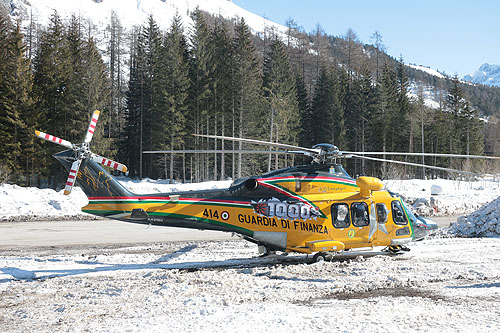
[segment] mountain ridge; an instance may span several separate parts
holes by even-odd
[[[500,65],[484,63],[479,68],[473,75],[465,75],[463,79],[470,82],[474,83],[487,85],[492,86],[500,87]]]

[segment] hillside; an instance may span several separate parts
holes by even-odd
[[[296,49],[300,47],[298,40],[305,38],[309,40],[308,46],[312,55],[316,52],[315,36],[296,31],[291,33],[289,28],[261,17],[246,10],[227,0],[95,0],[81,0],[77,1],[59,0],[0,0],[1,4],[8,10],[13,20],[21,19],[26,27],[32,16],[33,21],[44,26],[48,23],[49,18],[55,9],[64,19],[74,14],[83,18],[89,18],[92,23],[101,30],[108,26],[113,11],[125,29],[130,30],[135,26],[145,24],[149,15],[153,15],[160,27],[165,30],[170,26],[173,15],[178,14],[188,31],[192,23],[191,14],[196,7],[213,16],[231,21],[243,17],[255,35],[262,37],[271,31],[280,35],[282,39],[287,39],[292,34],[296,39],[290,45]],[[498,111],[500,104],[500,88],[489,87],[497,85],[494,77],[495,71],[488,75],[497,66],[485,64],[471,77],[464,80],[479,84],[462,86],[473,107],[477,108],[481,116],[489,116]],[[451,87],[450,78],[446,75],[430,69],[424,66],[408,65],[407,69],[411,84],[411,96],[416,98],[420,89],[423,90],[426,106],[438,109],[443,97]],[[325,36],[326,42],[334,55],[332,60],[336,62],[345,63],[342,47],[345,43],[345,36]],[[354,38],[372,71],[376,72],[374,55],[375,51],[373,45],[365,44]],[[381,50],[380,58],[395,64],[396,60]]]
[[[237,136],[295,144],[309,147],[320,142],[330,142],[351,151],[384,151],[471,154],[498,154],[498,124],[491,115],[497,113],[500,97],[499,88],[466,83],[420,65],[405,65],[404,58],[396,59],[387,54],[380,35],[373,45],[362,43],[351,28],[342,36],[332,36],[320,30],[307,34],[290,20],[287,27],[270,22],[238,7],[229,1],[188,1],[136,0],[114,1],[11,0],[2,2],[10,14],[10,20],[2,14],[2,38],[13,46],[2,53],[0,88],[7,93],[0,106],[5,145],[0,150],[1,166],[14,173],[13,179],[18,183],[44,183],[54,187],[66,178],[51,156],[57,149],[31,140],[35,128],[73,142],[80,142],[81,133],[77,130],[87,126],[89,113],[97,109],[103,111],[92,149],[96,152],[125,163],[133,177],[203,180],[233,178],[260,173],[302,161],[276,156],[251,157],[233,154],[175,157],[143,155],[143,151],[228,148],[229,143],[193,138],[192,133]],[[369,174],[383,177],[426,176],[420,169],[404,170],[382,166],[377,162],[361,162],[353,159],[346,162],[350,174]],[[444,158],[426,162],[461,169],[464,165],[452,165]],[[21,32],[10,22],[23,18]],[[30,151],[40,156],[29,158]],[[465,165],[474,169],[483,165]],[[59,175],[50,179],[45,175]]]

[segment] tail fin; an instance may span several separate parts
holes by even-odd
[[[77,183],[89,198],[98,197],[121,197],[134,195],[128,190],[115,179],[99,164],[95,162],[90,158],[86,158],[82,160],[77,177]],[[73,150],[66,150],[54,155],[55,158],[69,171],[73,162],[77,159],[76,154]]]

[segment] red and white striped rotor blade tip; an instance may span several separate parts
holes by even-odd
[[[81,163],[81,159],[77,159],[77,160],[73,162],[70,170],[66,185],[64,191],[64,195],[69,195],[71,192],[74,185],[76,181],[76,179],[79,169]]]
[[[72,143],[68,141],[54,136],[37,130],[35,132],[36,137],[37,136],[45,140],[61,145],[70,149],[73,149],[73,145]]]
[[[96,126],[98,118],[99,118],[100,112],[99,110],[95,110],[90,121],[89,125],[84,141],[85,143],[89,143],[92,139]]]
[[[127,167],[123,164],[117,162],[103,157],[99,155],[93,154],[92,156],[92,160],[105,166],[107,166],[125,173],[126,172],[128,171]]]

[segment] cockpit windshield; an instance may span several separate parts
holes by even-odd
[[[351,178],[341,165],[337,164],[333,165],[331,165],[329,169],[329,173],[340,177],[347,177]]]
[[[405,211],[406,211],[411,222],[411,223],[415,223],[417,222],[417,218],[416,217],[406,203],[402,200],[401,200],[403,204]]]

